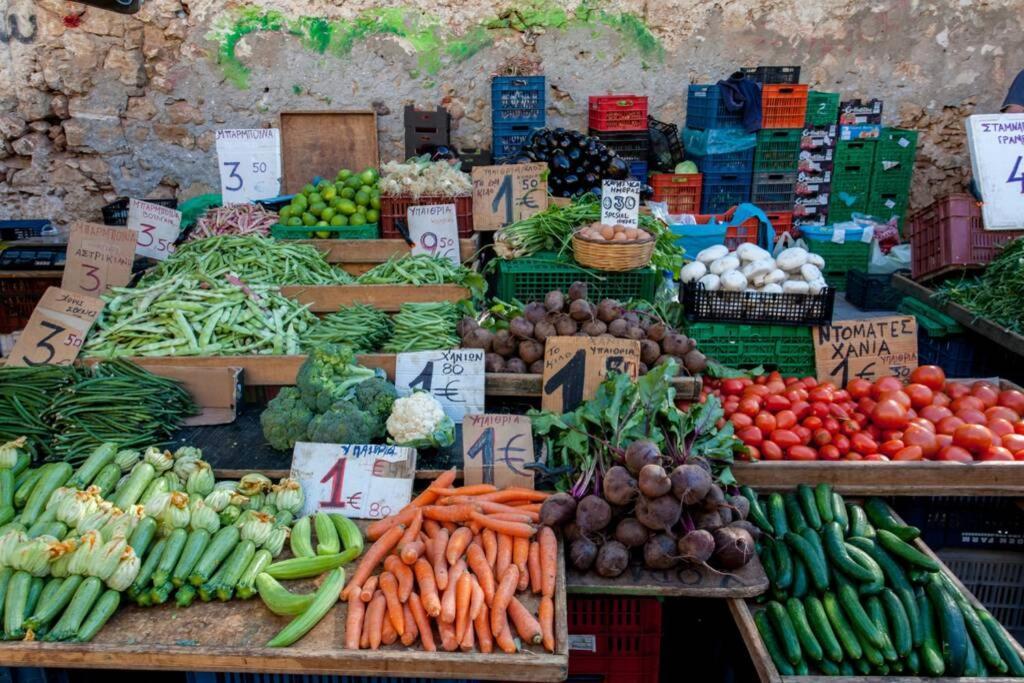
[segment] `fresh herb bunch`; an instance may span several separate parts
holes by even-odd
[[[938,291],[938,298],[944,302],[950,301],[958,304],[978,315],[989,319],[1013,332],[1024,333],[1024,238],[1019,238],[1005,245],[1000,255],[989,264],[982,275],[944,284]]]

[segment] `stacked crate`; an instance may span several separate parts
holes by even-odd
[[[829,223],[834,224],[849,221],[854,213],[869,213],[871,186],[877,143],[875,139],[839,140],[836,147],[834,169],[832,179],[832,190],[829,207]]]
[[[492,100],[492,156],[497,162],[517,156],[533,130],[545,127],[545,94],[546,88],[544,76],[495,76],[492,80],[491,88]]]
[[[405,157],[409,158],[423,154],[431,154],[439,147],[448,146],[450,142],[450,114],[442,107],[438,107],[434,110],[421,110],[412,105],[406,105],[404,111],[405,137]]]
[[[868,213],[881,220],[885,221],[895,217],[902,234],[908,204],[918,136],[917,131],[884,128],[878,140],[873,164]]]
[[[795,83],[765,83],[762,87],[762,130],[758,132],[752,181],[751,202],[766,212],[792,214],[794,208],[799,156],[808,98],[808,86]]]
[[[738,204],[749,201],[754,161],[754,149],[719,154],[696,155],[687,151],[686,158],[695,162],[703,175],[700,209],[701,214],[712,214],[721,213]],[[731,112],[726,109],[719,86],[711,84],[692,84],[688,87],[686,127],[696,130],[709,131],[717,129],[742,129],[742,112]]]
[[[602,95],[589,97],[588,134],[599,139],[602,143],[625,161],[630,166],[630,176],[646,183],[648,176],[648,160],[650,153],[650,136],[648,128],[648,97],[629,94]]]
[[[834,155],[838,132],[837,127],[840,94],[812,91],[808,95],[807,113],[801,136],[793,212],[793,228],[797,233],[804,226],[822,227],[828,223],[828,212],[834,167]]]

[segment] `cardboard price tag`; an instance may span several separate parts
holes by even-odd
[[[484,353],[482,349],[453,349],[447,350],[400,353],[396,361],[395,386],[400,395],[406,396],[418,390],[429,392],[440,402],[448,416],[456,423],[461,423],[466,414],[483,413],[485,384]]]
[[[182,213],[176,210],[132,198],[130,200],[127,227],[137,233],[137,239],[135,253],[142,256],[164,261],[174,250],[174,242],[179,236]]]
[[[970,151],[972,171],[981,193],[983,224],[985,230],[1018,230],[1024,227],[1024,114],[982,114],[969,116],[966,122],[968,147]]]
[[[48,364],[61,365],[71,364],[77,357],[88,332],[98,317],[104,305],[104,301],[91,296],[50,286],[46,291],[34,310],[26,327],[18,339],[7,361],[7,366],[32,366]]]
[[[460,265],[460,248],[455,204],[442,204],[438,205],[412,206],[407,209],[407,215],[410,238],[413,242],[412,254],[427,254],[433,256],[449,258],[455,265]]]
[[[905,380],[918,365],[917,348],[917,325],[914,316],[891,316],[834,322],[830,325],[817,328],[814,333],[816,367],[819,380],[832,382],[844,388],[852,378],[862,378],[871,381],[883,376],[892,375]]]
[[[61,286],[64,290],[98,296],[111,288],[127,285],[131,278],[137,239],[136,233],[122,227],[113,227],[93,223],[78,222],[71,224],[67,246],[67,256]]]
[[[299,442],[294,447],[290,476],[301,483],[305,494],[305,503],[300,514],[304,516],[320,510],[339,513],[350,518],[378,519],[396,512],[410,502],[416,466],[416,449],[389,445],[362,445],[309,443]]]
[[[640,341],[598,337],[559,337],[548,337],[545,343],[544,370],[542,378],[542,409],[558,413],[571,412],[583,401],[593,398],[599,385],[603,382],[610,370],[629,374],[632,379],[637,378],[640,360]]]
[[[280,194],[281,178],[281,154],[280,133],[279,129],[231,129],[217,131],[216,142],[222,194],[224,204],[252,202],[256,200],[276,197]]]
[[[637,180],[604,180],[602,184],[601,223],[607,225],[623,225],[627,227],[638,227],[639,205],[639,195],[641,188],[641,183]]]
[[[535,462],[535,455],[531,421],[528,416],[505,414],[465,415],[462,432],[464,481],[468,485],[484,483],[493,484],[500,488],[511,486],[534,488],[534,470],[525,467]]]
[[[529,217],[546,209],[548,202],[546,177],[548,170],[547,163],[537,163],[474,167],[472,171],[474,228],[478,230],[494,230]]]

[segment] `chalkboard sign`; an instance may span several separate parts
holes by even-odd
[[[985,230],[1014,230],[1024,228],[1024,114],[971,115],[967,120],[967,132],[973,175],[977,182],[983,201],[982,210]]]

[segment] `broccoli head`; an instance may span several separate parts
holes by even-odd
[[[375,426],[373,417],[358,408],[354,403],[347,401],[338,401],[325,412],[312,418],[309,424],[308,430],[309,440],[318,443],[353,444],[367,444],[372,442]]]
[[[379,375],[377,371],[357,365],[355,355],[351,347],[337,344],[326,344],[313,348],[299,370],[296,383],[304,403],[311,410],[317,413],[326,412],[335,402],[347,400],[354,395],[355,387],[361,382]]]
[[[260,417],[260,422],[264,437],[271,446],[278,450],[288,450],[294,447],[295,443],[306,439],[308,426],[313,417],[313,413],[301,399],[299,390],[294,387],[283,387],[275,398],[270,401]]]
[[[354,400],[359,408],[374,418],[376,425],[374,438],[383,438],[386,433],[385,422],[390,414],[394,403],[398,396],[395,386],[383,378],[376,377],[359,383],[356,388]]]

